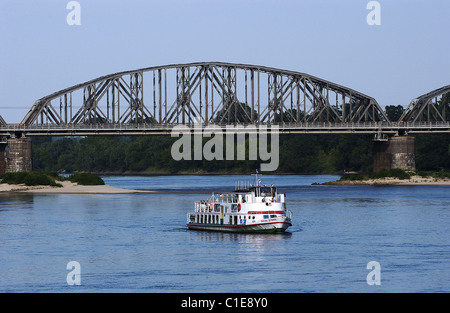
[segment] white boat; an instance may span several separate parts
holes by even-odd
[[[223,232],[247,232],[274,233],[283,232],[291,225],[292,217],[292,212],[287,210],[285,201],[286,195],[277,191],[277,187],[273,186],[260,185],[261,180],[258,179],[258,173],[256,173],[256,185],[244,184],[238,184],[236,190],[229,193],[213,194],[209,200],[195,201],[195,212],[187,214],[187,228],[195,230],[222,231]]]

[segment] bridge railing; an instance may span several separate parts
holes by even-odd
[[[352,122],[346,123],[333,123],[329,122],[319,123],[287,123],[242,124],[227,124],[225,123],[211,124],[209,126],[219,127],[224,130],[228,127],[248,127],[253,126],[258,127],[263,125],[269,128],[276,125],[282,130],[325,130],[330,132],[344,130],[369,130],[373,131],[400,130],[428,129],[431,130],[450,129],[450,122],[362,122],[356,123]],[[63,132],[92,131],[117,131],[118,133],[129,131],[150,130],[171,131],[174,127],[183,125],[191,129],[208,127],[207,124],[180,124],[136,123],[121,124],[115,123],[98,123],[96,124],[67,124],[63,125],[47,124],[35,124],[27,126],[22,124],[14,124],[0,125],[0,130],[6,132],[21,132],[58,131]]]

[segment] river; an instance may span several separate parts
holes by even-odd
[[[285,234],[231,234],[188,230],[185,225],[187,213],[193,210],[193,201],[207,199],[215,190],[232,190],[235,181],[252,181],[252,176],[213,175],[209,176],[104,176],[105,183],[120,188],[157,190],[161,192],[144,194],[0,194],[0,292],[226,292],[270,292],[281,293],[314,292],[450,292],[450,194],[448,186],[331,186],[310,184],[336,180],[339,176],[325,175],[265,175],[261,177],[263,183],[277,185],[280,192],[287,193],[287,206],[293,213],[293,224]],[[78,270],[79,284],[69,284],[72,269]],[[66,267],[70,261],[76,261],[79,267]],[[377,261],[378,267],[367,267],[370,261]],[[372,283],[376,277],[378,284]]]

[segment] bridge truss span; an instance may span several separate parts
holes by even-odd
[[[127,129],[137,125],[146,125],[149,129],[166,128],[170,126],[181,124],[185,125],[199,123],[203,125],[214,124],[269,124],[312,125],[358,123],[371,123],[390,122],[375,99],[352,89],[303,73],[253,65],[212,62],[203,62],[152,67],[106,75],[62,90],[37,100],[21,122],[21,127],[32,129],[39,127],[84,129],[104,126]]]
[[[418,122],[448,122],[450,119],[450,85],[448,85],[431,91],[412,100],[400,118],[399,121]]]

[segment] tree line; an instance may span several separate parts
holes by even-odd
[[[248,147],[246,160],[185,160],[175,161],[172,157],[171,152],[172,144],[179,139],[168,136],[92,136],[94,137],[53,139],[49,137],[33,137],[33,170],[77,172],[75,171],[126,173],[168,173],[191,172],[248,173],[260,168],[261,160],[248,160]],[[279,166],[277,172],[282,173],[333,173],[347,171],[371,172],[373,168],[373,143],[371,135],[330,135],[279,135]],[[415,135],[416,159],[417,170],[434,171],[442,169],[450,169],[450,134],[422,134]]]

